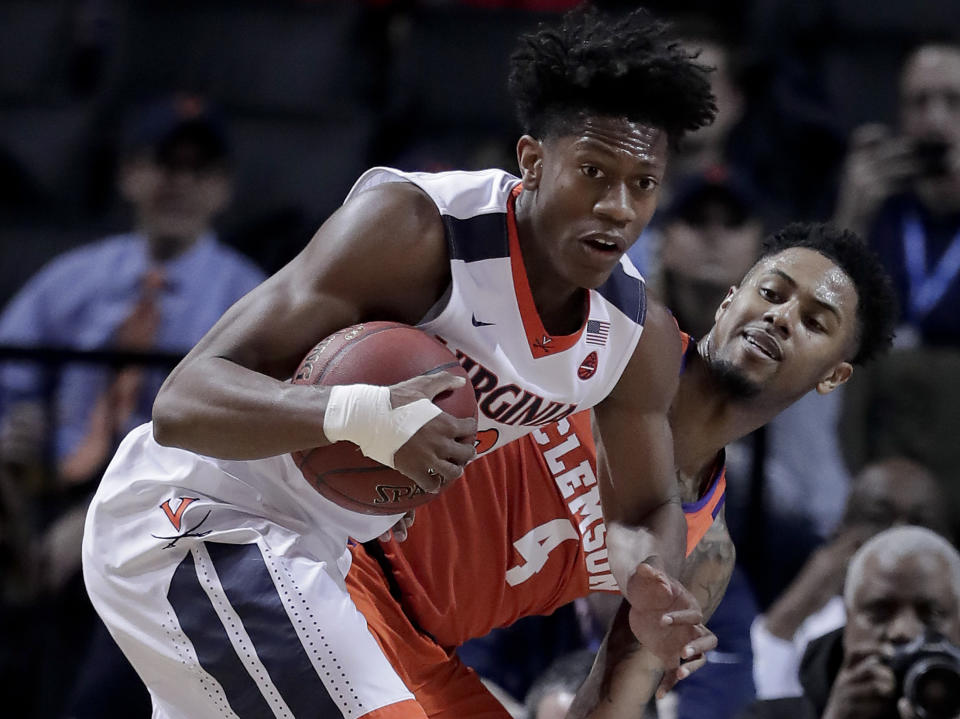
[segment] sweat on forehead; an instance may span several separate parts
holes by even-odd
[[[787,277],[796,282],[801,271],[804,276],[813,271],[824,285],[829,285],[835,289],[843,285],[850,285],[856,297],[857,289],[853,280],[833,258],[814,249],[802,247],[791,247],[761,257],[746,274],[745,279],[768,273],[774,273]]]
[[[570,133],[559,137],[574,139],[577,144],[589,145],[595,144],[614,151],[623,151],[653,161],[665,162],[666,158],[663,151],[667,148],[661,143],[665,140],[665,133],[657,128],[619,118],[601,117],[586,118],[585,122]]]

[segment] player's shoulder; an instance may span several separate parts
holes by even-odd
[[[436,206],[441,215],[447,215],[461,219],[482,214],[505,212],[508,195],[519,181],[514,175],[498,169],[491,169],[475,171],[407,172],[387,167],[375,167],[364,173],[357,181],[348,195],[348,200],[372,189],[386,185],[403,185],[415,187]]]
[[[646,322],[647,306],[648,305],[645,281],[628,256],[624,255],[607,280],[595,290],[600,297],[618,310],[635,324],[643,326]]]

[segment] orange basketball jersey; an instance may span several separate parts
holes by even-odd
[[[379,555],[394,595],[409,618],[442,646],[451,648],[529,615],[548,614],[565,604],[592,591],[619,592],[609,567],[595,466],[596,452],[591,433],[589,412],[582,412],[545,427],[473,462],[458,483],[420,510],[405,542],[380,543],[371,550]],[[700,540],[723,504],[725,483],[721,454],[709,489],[697,503],[684,506],[688,524],[688,552]],[[348,574],[348,586],[355,599],[373,590],[363,585],[379,574],[377,560],[358,545],[354,550],[355,569]],[[375,617],[369,624],[378,634]]]

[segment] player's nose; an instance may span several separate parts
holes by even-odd
[[[613,222],[619,226],[624,226],[634,221],[637,215],[632,203],[632,197],[628,187],[623,183],[612,183],[607,189],[595,205],[595,213]]]
[[[778,304],[769,306],[764,313],[763,318],[769,328],[770,328],[780,336],[785,338],[789,336],[791,332],[791,325],[795,311],[794,303],[788,301]]]

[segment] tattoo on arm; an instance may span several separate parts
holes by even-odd
[[[704,536],[684,562],[681,579],[685,586],[695,595],[703,610],[705,620],[711,616],[721,601],[732,574],[736,556],[736,552],[725,522],[724,512],[722,509]]]

